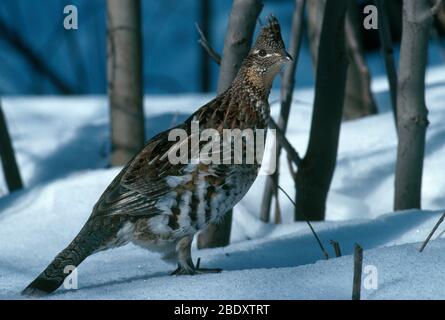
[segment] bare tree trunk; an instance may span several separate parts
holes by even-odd
[[[230,86],[238,71],[244,58],[248,55],[251,45],[257,19],[261,11],[263,6],[260,0],[234,0],[229,20],[228,30],[226,34],[218,82],[218,93],[222,93]],[[207,230],[201,233],[198,238],[198,248],[219,247],[229,245],[232,219],[232,210],[224,216],[222,222],[218,225],[210,224]]]
[[[281,92],[281,102],[280,115],[277,124],[284,134],[285,133],[287,126],[292,100],[295,80],[296,69],[298,62],[299,52],[301,46],[304,12],[306,4],[306,0],[296,0],[292,21],[292,25],[291,36],[289,46],[289,52],[293,58],[293,61],[289,63],[285,69],[282,81]],[[277,160],[276,171],[272,176],[268,176],[266,182],[260,212],[260,219],[265,222],[269,222],[272,197],[274,194],[277,201],[278,188],[277,188],[279,173],[279,162],[281,150],[281,144],[277,141],[276,162]]]
[[[359,31],[361,27],[360,14],[355,0],[349,0],[345,27],[347,48],[351,59],[348,69],[343,115],[343,120],[350,120],[363,117],[377,113],[377,108],[371,90],[371,79],[368,67],[364,58],[363,45],[360,38]]]
[[[142,47],[140,5],[140,0],[107,0],[107,29],[108,35],[107,39],[108,51],[108,88],[110,103],[112,153],[111,158],[112,165],[122,165],[129,161],[144,145],[143,87],[142,68]]]
[[[379,27],[379,35],[381,44],[381,48],[385,63],[385,66],[389,85],[391,100],[391,104],[395,121],[396,127],[397,129],[397,73],[394,58],[392,40],[387,7],[387,1],[383,0],[376,0],[375,2],[378,9],[379,15],[378,21]]]
[[[208,41],[211,43],[212,40],[210,36],[211,32],[210,33],[211,17],[211,0],[201,0],[200,5],[200,24],[203,34],[207,36]],[[201,62],[200,60],[201,66],[201,77],[200,81],[201,83],[200,87],[202,92],[210,92],[210,81],[211,79],[210,74],[211,70],[210,65],[210,58],[205,50],[201,50]]]
[[[222,93],[229,87],[236,75],[240,67],[243,60],[247,55],[250,49],[257,19],[262,9],[262,4],[260,0],[234,0],[229,20],[228,29],[225,38],[224,46],[220,70],[218,82],[218,93]]]
[[[432,13],[428,0],[404,0],[403,7],[403,26],[400,59],[397,105],[399,138],[396,168],[394,210],[401,210],[421,207],[421,188],[426,129],[428,124],[427,114],[428,112],[425,103],[425,74],[427,59],[429,35],[432,22]]]
[[[345,28],[347,49],[349,54],[352,58],[348,68],[346,89],[343,112],[343,118],[346,120],[354,119],[377,113],[377,108],[371,92],[371,82],[369,70],[363,53],[362,44],[359,38],[358,31],[360,27],[359,12],[356,4],[354,0],[347,0],[348,6]],[[317,74],[319,44],[323,18],[325,12],[326,0],[310,0],[308,6],[308,34],[315,73]]]
[[[324,15],[318,55],[318,63],[316,77],[316,88],[309,143],[306,155],[301,162],[296,176],[297,192],[295,219],[302,220],[304,216],[311,220],[324,220],[326,200],[336,163],[339,135],[343,108],[348,60],[346,54],[344,25],[347,6],[347,0],[327,0],[325,12],[330,13]]]
[[[7,126],[6,119],[3,112],[1,102],[0,103],[0,156],[2,164],[3,171],[9,192],[11,192],[22,189],[23,185],[12,145],[11,139],[8,130]]]

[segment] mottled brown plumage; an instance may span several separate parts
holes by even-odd
[[[30,295],[41,295],[54,291],[62,283],[65,276],[63,269],[68,265],[78,266],[85,258],[96,252],[132,242],[143,247],[161,252],[165,258],[177,260],[179,267],[173,274],[191,274],[216,271],[195,268],[191,258],[191,244],[193,237],[197,232],[206,228],[210,222],[216,222],[244,196],[256,178],[259,167],[259,160],[250,165],[244,160],[239,164],[192,163],[190,155],[187,163],[173,164],[167,155],[178,146],[177,141],[169,141],[169,130],[155,136],[146,145],[123,169],[107,188],[94,207],[92,214],[78,235],[67,248],[60,253],[54,260],[22,293]],[[260,129],[266,129],[269,117],[269,105],[267,101],[273,80],[285,61],[290,59],[284,47],[277,20],[271,16],[268,24],[262,29],[257,41],[244,61],[236,78],[226,91],[199,109],[186,121],[173,129],[182,129],[187,132],[189,147],[193,149],[191,123],[199,120],[199,130],[214,129],[221,134],[224,129],[251,129],[255,133]],[[200,151],[205,143],[198,142]],[[217,155],[222,158],[228,156],[221,153]]]

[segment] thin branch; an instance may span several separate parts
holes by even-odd
[[[357,12],[358,7],[355,0],[348,0],[348,11],[345,17],[345,33],[347,52],[351,58],[351,62],[348,68],[348,74],[344,106],[343,120],[351,120],[355,118],[377,113],[377,108],[371,90],[371,78],[368,66],[364,58],[364,54],[361,41],[359,34],[360,21],[354,17]],[[351,75],[356,74],[356,76]]]
[[[1,100],[0,103],[0,158],[3,171],[9,192],[12,192],[23,188],[23,184],[12,144],[12,141],[7,127],[6,118],[2,109]]]
[[[354,250],[354,270],[353,283],[352,300],[360,300],[361,292],[361,281],[362,275],[363,255],[363,251],[362,247],[358,244],[356,242]]]
[[[358,67],[358,69],[361,74],[365,74],[365,77],[369,77],[369,71],[367,67],[364,59],[360,52],[360,46],[355,35],[354,27],[348,14],[345,18],[345,30],[346,34],[347,44],[349,46],[353,61]]]
[[[278,192],[278,188],[275,188],[274,192],[275,200],[275,214],[274,223],[277,224],[281,224],[282,222],[282,218],[280,206],[279,201]],[[277,185],[278,181],[278,175],[274,175],[273,180],[274,178],[274,184]]]
[[[441,6],[442,0],[436,0],[436,1],[431,8],[431,15],[433,16],[437,14]]]
[[[279,224],[282,222],[281,213],[279,202],[278,191],[278,176],[279,168],[277,165],[276,169],[270,177],[272,179],[273,185],[273,190],[275,201],[275,218],[274,222],[275,224]]]
[[[330,240],[330,244],[333,246],[336,257],[341,257],[341,251],[339,242],[332,240]]]
[[[201,45],[206,51],[209,55],[214,61],[216,63],[219,65],[221,64],[221,57],[213,48],[209,42],[205,35],[200,28],[197,22],[195,25],[198,32],[200,36],[200,38],[198,41]]]
[[[442,0],[436,0],[436,1],[429,10],[425,10],[425,11],[416,16],[407,16],[406,19],[407,21],[412,23],[421,24],[427,20],[428,19],[432,18],[438,11],[440,7],[441,3]]]
[[[294,169],[292,160],[289,154],[287,154],[287,157],[286,157],[288,165],[289,171],[293,179],[294,181],[296,177],[296,170]]]
[[[200,90],[203,92],[210,92],[211,78],[211,73],[210,58],[207,50],[201,50],[200,55]],[[209,35],[210,33],[209,29],[211,24],[212,16],[212,0],[201,0],[199,7],[199,20],[202,27],[204,31],[200,30],[198,23],[195,24],[202,39],[205,34]],[[197,41],[202,45],[201,40]],[[211,43],[206,38],[207,43]]]
[[[441,238],[445,233],[445,229],[443,230],[438,234],[437,238]]]
[[[262,28],[265,24],[263,20],[262,21],[261,17],[258,17],[258,18],[257,22],[260,28]]]
[[[327,251],[326,251],[321,242],[310,221],[303,215],[303,216],[317,241],[324,256],[327,261],[329,258]],[[296,203],[292,200],[288,194],[282,187],[278,185],[278,189],[280,189],[286,196],[293,205],[296,206]]]
[[[433,228],[424,242],[419,250],[419,252],[422,252],[435,232],[439,226],[443,221],[445,217],[445,212],[444,212]]]
[[[379,36],[381,44],[381,49],[384,59],[387,77],[388,79],[390,93],[391,99],[391,104],[396,130],[397,132],[397,73],[394,58],[394,53],[390,29],[389,21],[385,5],[384,0],[375,0],[375,4],[377,7],[379,14],[378,25],[379,23]]]
[[[4,21],[0,20],[0,38],[5,41],[17,50],[32,66],[36,72],[44,76],[63,94],[74,94],[79,92],[78,88],[73,87],[68,83],[53,70],[51,68],[47,63],[47,59],[42,58],[25,40],[18,32],[7,25]]]
[[[269,125],[272,129],[276,130],[277,136],[277,137],[282,145],[297,167],[299,166],[301,162],[301,158],[298,153],[295,149],[290,143],[286,137],[283,132],[272,118],[271,117],[269,121]]]

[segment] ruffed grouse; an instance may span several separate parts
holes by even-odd
[[[222,164],[195,162],[173,164],[168,155],[179,142],[168,139],[170,129],[155,136],[145,146],[121,171],[104,192],[94,207],[90,217],[76,237],[53,261],[22,293],[26,295],[41,296],[52,292],[60,286],[67,275],[63,270],[68,266],[77,266],[90,255],[103,250],[124,245],[130,242],[148,249],[161,252],[165,258],[176,258],[179,267],[173,274],[191,274],[217,271],[208,269],[197,269],[192,262],[191,253],[192,239],[197,232],[206,228],[210,222],[215,223],[246,194],[258,174],[259,162],[249,163],[243,160],[241,164],[223,162]],[[225,129],[251,129],[255,133],[260,129],[267,129],[269,117],[268,97],[274,78],[285,62],[291,59],[284,46],[278,22],[272,15],[267,24],[262,29],[255,44],[243,62],[237,75],[230,87],[224,92],[198,110],[186,121],[175,128],[185,130],[190,138],[192,122],[199,121],[199,131],[210,128],[215,129],[220,133]],[[197,144],[202,148],[202,143]]]

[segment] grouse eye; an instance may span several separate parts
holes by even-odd
[[[260,50],[259,49],[258,54],[260,57],[265,57],[267,53],[266,52],[265,50]]]

